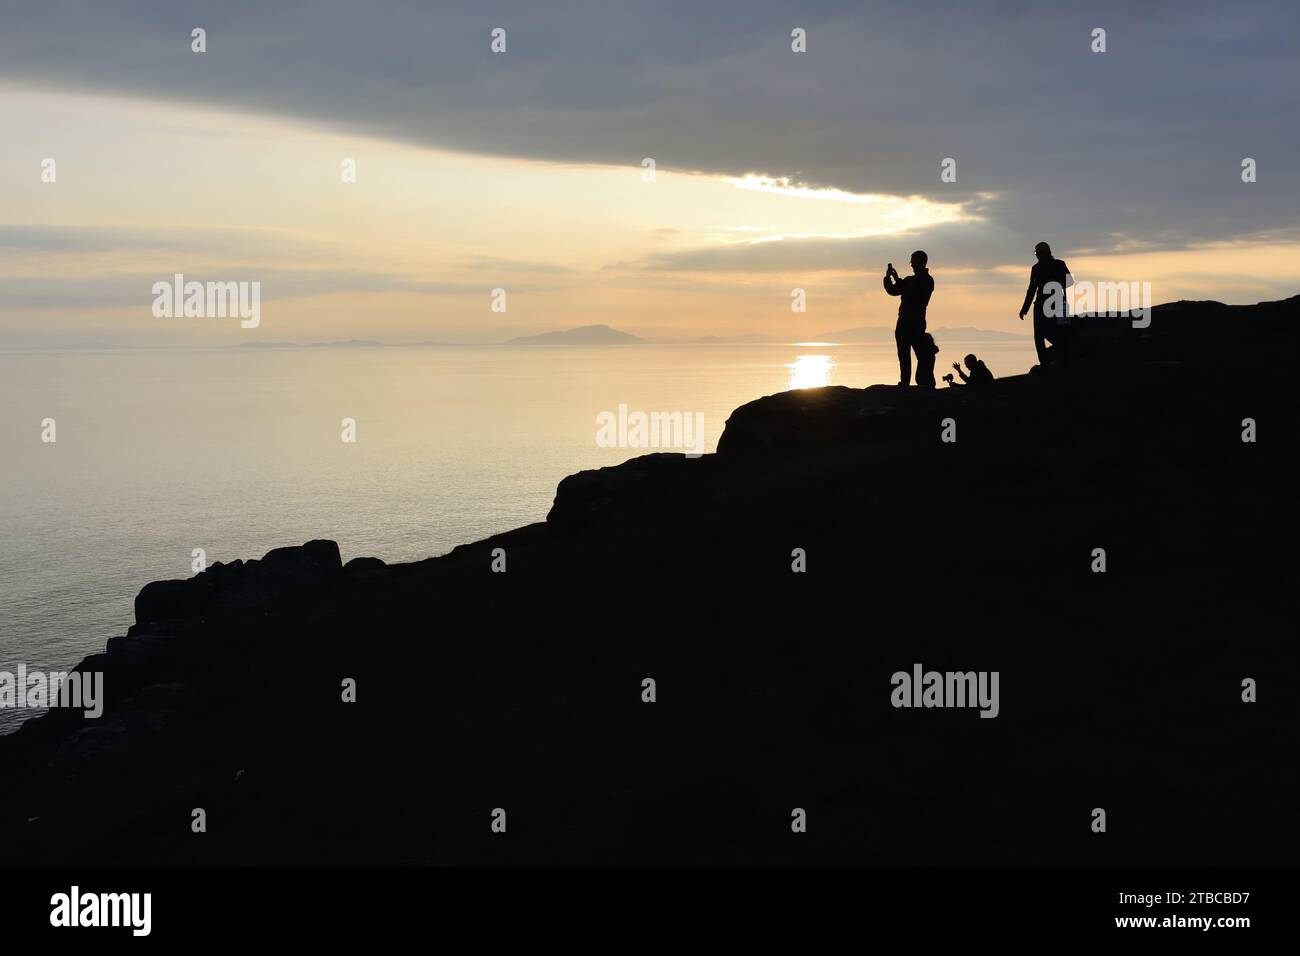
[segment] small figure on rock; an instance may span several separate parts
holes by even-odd
[[[964,360],[968,369],[969,373],[962,370],[960,363],[953,363],[953,368],[961,379],[961,385],[986,386],[993,383],[994,377],[984,361],[980,360],[973,354],[967,354]],[[958,386],[952,374],[944,375],[944,380],[951,386]]]

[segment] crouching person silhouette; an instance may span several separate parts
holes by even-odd
[[[964,360],[970,373],[963,372],[960,363],[953,363],[953,368],[961,379],[961,385],[980,386],[986,386],[992,384],[994,380],[994,376],[983,361],[978,359],[974,354],[967,354]],[[952,375],[946,375],[945,379],[951,387],[957,385]]]

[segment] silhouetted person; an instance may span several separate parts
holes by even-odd
[[[978,359],[974,354],[967,354],[964,359],[970,374],[962,370],[960,363],[953,363],[953,368],[961,379],[963,385],[976,386],[984,386],[991,385],[994,380],[994,376],[983,361]],[[950,386],[957,386],[952,380],[952,376],[944,376]]]
[[[1049,244],[1040,241],[1035,247],[1037,261],[1032,268],[1029,284],[1019,316],[1022,321],[1033,302],[1033,327],[1034,341],[1039,363],[1045,366],[1049,360],[1045,340],[1053,345],[1053,359],[1064,356],[1067,344],[1069,317],[1064,298],[1064,290],[1074,284],[1065,261],[1053,258]],[[1053,300],[1050,308],[1056,308],[1059,302],[1059,315],[1046,315],[1049,300]]]
[[[934,288],[934,282],[927,269],[928,255],[923,251],[916,251],[910,257],[913,275],[901,280],[892,264],[888,265],[883,282],[885,291],[890,295],[901,297],[895,333],[895,337],[900,367],[900,386],[907,386],[911,378],[911,353],[915,350],[919,365],[924,359],[924,345],[922,338],[926,328],[926,309]]]
[[[934,370],[939,349],[932,335],[927,332],[920,336],[920,348],[917,355],[916,378],[916,384],[921,387],[933,389],[936,385]]]

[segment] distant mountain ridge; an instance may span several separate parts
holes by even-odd
[[[555,331],[533,335],[513,338],[502,344],[509,345],[543,346],[556,345],[607,345],[646,344],[646,340],[603,324],[596,324],[559,331]]]

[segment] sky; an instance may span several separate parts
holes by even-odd
[[[896,304],[879,287],[884,266],[925,248],[936,282],[930,324],[1015,331],[1035,242],[1048,240],[1080,280],[1150,282],[1154,302],[1204,298],[1246,304],[1300,293],[1300,54],[1300,8],[1293,3],[849,3],[547,2],[123,2],[3,2],[0,38],[0,347],[79,343],[173,346],[347,340],[481,342],[599,322],[656,340],[755,335],[804,340],[847,327],[891,325]],[[262,315],[255,329],[221,318],[155,316],[153,285],[178,273],[191,280],[260,282]],[[792,289],[805,290],[806,312],[791,311]],[[1243,159],[1256,160],[1256,182],[1242,182]],[[193,52],[193,29],[206,30],[206,52]],[[493,29],[505,30],[505,52],[491,50]],[[806,51],[791,50],[793,30],[806,31]],[[1093,52],[1095,29],[1105,29],[1105,52]],[[940,177],[946,159],[955,160],[955,182]]]

